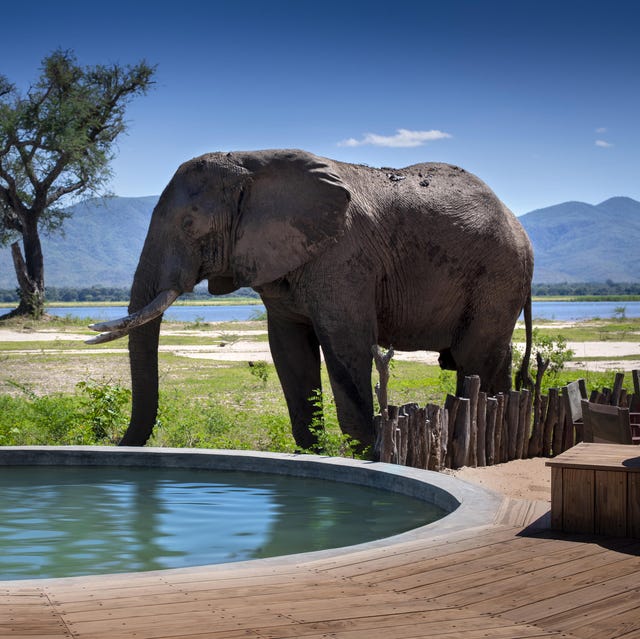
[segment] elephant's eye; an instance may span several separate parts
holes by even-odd
[[[182,229],[185,231],[190,231],[194,225],[194,221],[193,217],[189,216],[187,216],[183,219],[182,224]]]

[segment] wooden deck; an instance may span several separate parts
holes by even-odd
[[[346,553],[337,557],[294,563],[286,559],[151,573],[30,582],[0,582],[0,637],[144,639],[156,638],[203,639],[269,638],[403,639],[433,637],[438,639],[517,638],[544,637],[595,639],[640,637],[640,541],[572,535],[521,527],[541,513],[529,502],[506,501],[495,524],[446,537],[401,543],[378,549]]]

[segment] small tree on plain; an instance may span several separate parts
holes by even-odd
[[[102,192],[111,176],[109,165],[115,154],[114,144],[118,136],[126,130],[125,109],[134,96],[146,93],[152,84],[155,68],[143,61],[134,66],[109,65],[79,66],[73,52],[58,50],[43,59],[39,79],[23,96],[5,77],[0,76],[0,245],[10,244],[18,283],[20,300],[18,308],[3,317],[27,315],[37,318],[43,315],[45,296],[44,262],[39,233],[59,231],[69,214],[61,207],[69,199],[88,192],[98,194]]]

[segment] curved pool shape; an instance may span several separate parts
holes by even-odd
[[[252,472],[191,469],[26,466],[0,469],[0,579],[42,578],[152,570],[231,562],[320,550],[361,543],[400,533],[435,521],[446,514],[442,508],[409,496],[355,484]]]
[[[317,558],[442,534],[492,523],[502,498],[479,487],[461,482],[447,475],[387,464],[315,456],[193,449],[171,449],[91,447],[0,447],[0,504],[13,503],[10,514],[0,513],[0,580],[140,571],[211,564],[285,554],[260,561],[302,561],[306,555]],[[235,511],[241,516],[205,512],[220,496],[245,491],[249,501]],[[27,482],[26,492],[47,500],[55,518],[44,524],[29,505],[22,503],[16,487]],[[40,549],[34,572],[24,572],[25,559],[13,544],[24,536]],[[68,529],[103,530],[107,538],[90,542],[80,537],[71,545],[64,540]],[[339,529],[336,524],[348,521],[346,511],[354,505],[365,506],[353,515],[365,525],[354,536],[351,524]],[[199,542],[217,540],[224,536],[233,541],[227,549],[203,549]],[[87,510],[87,480],[101,488],[89,500],[96,510]],[[281,514],[298,509],[298,523],[288,524]],[[435,523],[423,525],[437,511],[450,513]],[[124,534],[114,525],[119,518],[132,527]],[[290,487],[301,486],[302,499],[290,497]],[[172,506],[163,501],[167,494],[181,497]],[[62,558],[62,567],[51,564],[51,557]],[[186,540],[184,523],[196,540]],[[197,486],[204,487],[204,492],[193,500]],[[228,487],[228,476],[234,476],[234,490]],[[62,494],[68,487],[76,491],[74,496]],[[178,515],[172,524],[169,510]],[[14,526],[20,518],[22,533]],[[69,505],[76,515],[63,511]]]

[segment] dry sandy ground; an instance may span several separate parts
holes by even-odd
[[[231,361],[259,360],[272,361],[267,341],[254,341],[238,339],[238,334],[231,331],[210,331],[205,335],[212,340],[211,345],[191,345],[185,346],[161,345],[161,350],[185,357]],[[640,342],[623,342],[603,341],[601,342],[569,342],[566,346],[575,352],[573,361],[567,364],[567,368],[586,368],[593,371],[616,370],[622,368],[627,371],[640,368]],[[87,339],[87,335],[44,330],[36,331],[22,331],[7,329],[0,329],[0,342],[56,341],[61,340],[82,342]],[[438,354],[425,351],[405,352],[396,351],[395,359],[402,361],[417,361],[432,365],[437,365]],[[164,334],[203,336],[202,331],[163,331]],[[605,358],[634,357],[638,359],[620,361],[615,359],[594,361],[585,361],[585,358],[601,357]],[[263,330],[242,331],[242,335],[248,336],[265,335]],[[109,352],[124,350],[124,346],[115,341]],[[82,346],[82,351],[65,351],[69,353],[86,352],[91,348]],[[94,352],[106,352],[103,348]]]
[[[488,489],[516,499],[524,499],[550,502],[550,487],[551,475],[550,468],[545,466],[546,458],[532,458],[534,459],[516,460],[488,467],[476,468],[464,467],[455,471],[444,471],[463,480],[480,485]]]

